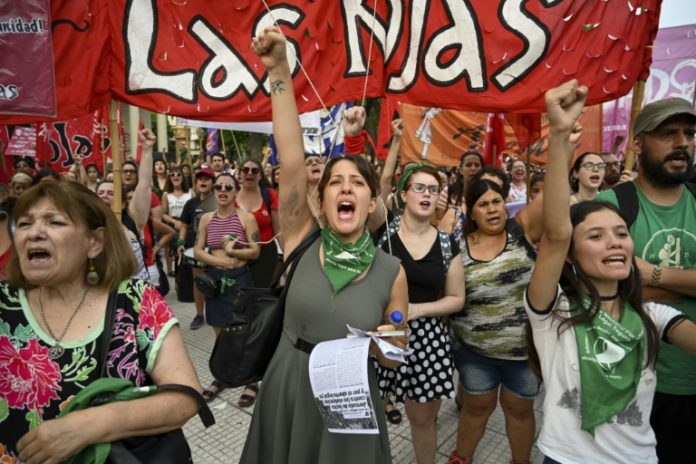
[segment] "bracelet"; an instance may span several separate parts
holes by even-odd
[[[648,286],[653,287],[657,287],[659,284],[661,280],[662,270],[661,266],[659,264],[654,267],[649,280]]]
[[[178,239],[176,242],[176,246],[178,247],[180,246],[184,246],[185,244],[185,239]]]

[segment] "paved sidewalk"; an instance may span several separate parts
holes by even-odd
[[[210,406],[216,418],[216,424],[206,431],[197,416],[191,419],[184,429],[193,453],[194,463],[199,464],[228,464],[237,463],[244,444],[253,408],[245,409],[237,407],[237,401],[241,393],[241,389],[224,390]],[[194,313],[193,303],[179,303],[173,289],[167,299],[180,322],[189,354],[204,386],[208,385],[212,379],[208,366],[208,360],[212,347],[214,335],[212,329],[206,326],[196,331],[190,331],[189,325]],[[504,418],[499,407],[490,418],[486,432],[477,449],[475,456],[475,464],[504,464],[510,461],[509,447],[505,433]],[[454,400],[445,400],[442,405],[437,423],[438,445],[437,463],[446,463],[450,451],[455,447],[457,428],[457,412]],[[408,423],[402,406],[399,407],[405,420],[398,426],[390,424],[388,429],[394,464],[411,464],[415,462]],[[532,457],[535,464],[541,464],[543,457],[535,446]],[[541,401],[536,401],[537,429],[539,428],[541,415]]]

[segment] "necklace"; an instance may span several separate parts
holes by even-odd
[[[45,312],[42,300],[42,288],[39,286],[39,309],[42,320],[50,335],[55,340],[55,344],[49,349],[49,357],[54,360],[60,358],[66,350],[59,344],[66,333],[74,318],[81,308],[84,303],[86,296],[90,289],[90,287],[87,288],[80,299],[72,314],[66,323],[64,328],[60,336],[56,337],[49,325],[45,316]]]
[[[618,296],[618,292],[613,295],[605,296],[601,296],[600,294],[600,300],[603,301],[610,301],[615,300]]]

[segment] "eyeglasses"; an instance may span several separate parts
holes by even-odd
[[[251,174],[255,175],[259,174],[260,170],[258,167],[242,167],[241,169],[242,173],[247,174],[251,173]]]
[[[171,177],[181,177],[182,174],[177,172],[173,172],[168,175]]]
[[[615,161],[613,162],[609,162],[605,163],[606,166],[610,166],[615,168],[619,168],[620,164],[619,161]]]
[[[430,194],[437,195],[440,191],[439,185],[428,185],[421,183],[411,183],[406,190],[410,189],[417,193],[424,193],[427,188]]]
[[[581,164],[580,167],[587,170],[594,170],[595,168],[599,170],[604,170],[608,164],[603,162],[599,163],[586,162]]]
[[[235,190],[235,186],[232,184],[225,184],[217,183],[213,186],[216,191],[224,191],[222,190],[229,192]]]
[[[136,174],[136,170],[132,169],[125,169],[121,171],[123,172],[121,173],[126,174]]]

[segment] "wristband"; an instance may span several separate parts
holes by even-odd
[[[185,240],[183,239],[179,239],[176,241],[176,245],[177,247],[181,246],[184,246],[185,244]]]
[[[662,269],[660,265],[656,265],[653,269],[650,278],[648,285],[648,286],[653,287],[657,287],[661,281]]]
[[[358,135],[353,136],[345,134],[344,137],[344,143],[345,151],[346,155],[357,154],[362,154],[363,152],[366,137],[365,136],[365,131],[361,131]]]

